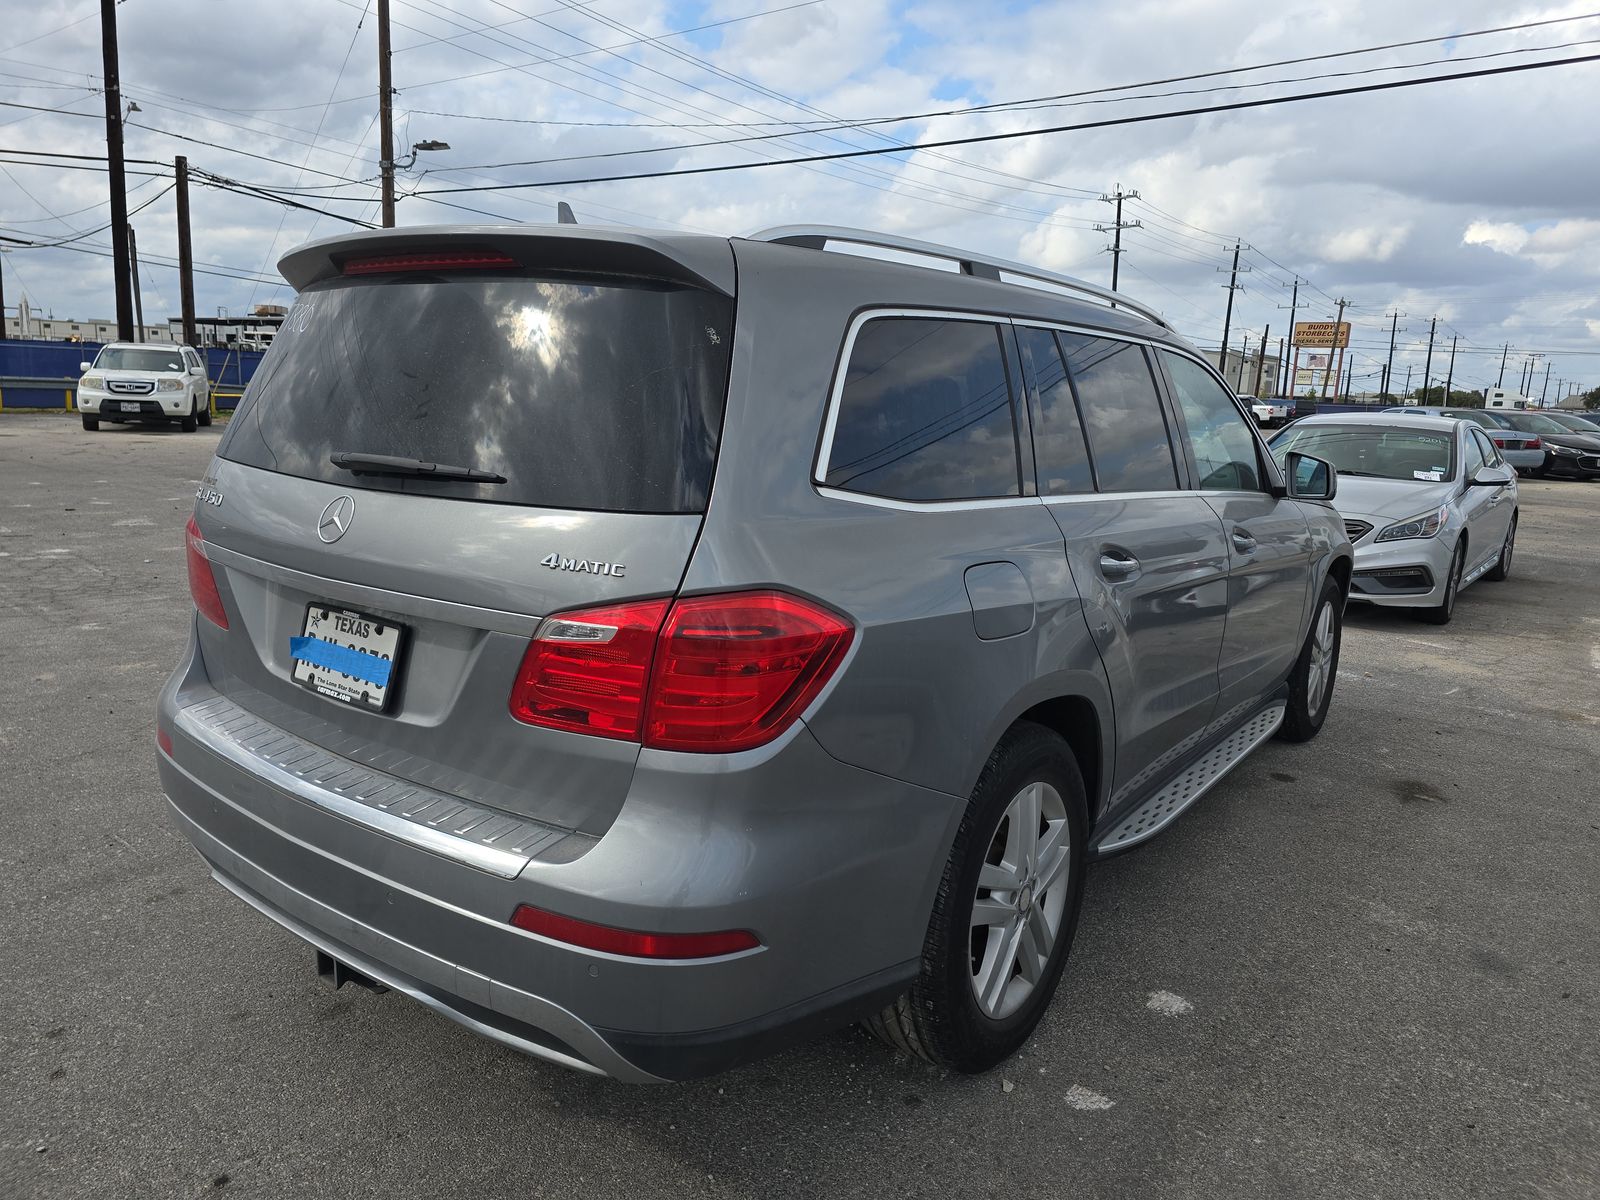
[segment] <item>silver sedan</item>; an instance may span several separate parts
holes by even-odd
[[[1517,475],[1482,428],[1473,423],[1446,417],[1382,413],[1369,415],[1335,414],[1308,418],[1284,430],[1270,444],[1280,463],[1291,450],[1332,462],[1340,477],[1334,502],[1356,552],[1350,600],[1414,610],[1418,617],[1442,625],[1451,619],[1459,591],[1479,579],[1504,580],[1511,570],[1518,516]]]

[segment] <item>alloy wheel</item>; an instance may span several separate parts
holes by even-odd
[[[1051,784],[1036,782],[1026,785],[1011,801],[997,826],[978,880],[971,916],[971,985],[980,1010],[992,1019],[1002,1019],[1017,1011],[1044,977],[1062,927],[1070,883],[1071,832],[1062,795]]]
[[[1324,603],[1318,615],[1313,631],[1309,668],[1307,676],[1307,711],[1313,715],[1319,712],[1328,685],[1335,642],[1335,629],[1334,608],[1332,603]]]

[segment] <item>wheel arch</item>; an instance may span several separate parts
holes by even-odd
[[[1083,780],[1091,825],[1102,810],[1105,767],[1107,757],[1100,714],[1092,701],[1081,695],[1061,695],[1036,703],[1018,715],[1011,727],[1024,722],[1040,725],[1061,737],[1071,749]]]

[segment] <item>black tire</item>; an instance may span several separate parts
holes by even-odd
[[[83,429],[90,432],[98,431],[100,424],[98,417],[87,415],[81,415]]]
[[[1513,513],[1501,554],[1495,565],[1483,576],[1487,581],[1499,582],[1507,579],[1511,571],[1514,552],[1514,545],[1518,524],[1518,515]]]
[[[1305,742],[1316,736],[1322,727],[1330,707],[1336,681],[1342,640],[1342,626],[1346,597],[1338,579],[1329,577],[1325,581],[1314,610],[1304,645],[1288,680],[1289,694],[1284,719],[1277,732],[1277,738],[1292,742]],[[1318,640],[1325,614],[1330,622],[1324,639]],[[1313,687],[1314,673],[1321,667],[1320,686]]]
[[[198,422],[200,426],[207,427],[211,426],[213,422],[213,415],[210,407],[209,398],[201,406],[198,411]]]
[[[1443,626],[1451,622],[1460,586],[1460,579],[1464,569],[1465,549],[1465,540],[1457,542],[1450,566],[1445,594],[1439,605],[1433,607],[1413,610],[1417,618],[1427,623]]]
[[[994,1067],[1019,1049],[1031,1035],[1048,1006],[1068,956],[1081,909],[1088,824],[1084,784],[1071,749],[1060,736],[1038,725],[1022,721],[1009,731],[988,759],[970,798],[937,891],[922,954],[922,970],[909,992],[863,1024],[883,1041],[907,1053],[963,1073],[976,1074]],[[972,918],[981,873],[988,864],[998,864],[1002,822],[1014,800],[1034,782],[1053,788],[1062,804],[1068,837],[1064,902],[1053,943],[1032,988],[1013,1011],[997,1017],[983,1012],[974,991],[974,934]],[[1023,913],[1032,910],[1030,886],[1018,890],[1031,899],[1017,899]],[[1026,979],[1007,963],[1006,980]]]
[[[196,431],[198,426],[197,411],[197,406],[192,400],[190,411],[180,418],[180,427],[182,431],[187,433]]]

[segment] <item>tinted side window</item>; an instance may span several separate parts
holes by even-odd
[[[1208,490],[1259,490],[1259,463],[1254,439],[1232,396],[1205,369],[1187,357],[1163,350],[1159,352],[1172,384],[1186,426],[1199,477],[1199,487]]]
[[[1094,482],[1080,418],[1066,369],[1052,331],[1018,326],[1017,333],[1024,358],[1031,368],[1034,383],[1029,398],[1039,494],[1060,495],[1093,492]]]
[[[1176,470],[1159,397],[1142,347],[1115,339],[1063,332],[1058,335],[1079,404],[1101,491],[1176,490]]]
[[[1477,436],[1468,436],[1467,441],[1463,479],[1470,480],[1482,468],[1486,465],[1486,458],[1478,439],[1479,435],[1477,430],[1471,430],[1472,434]]]
[[[1491,465],[1502,465],[1502,460],[1498,449],[1489,437],[1480,430],[1474,429],[1471,433],[1477,441],[1487,463]]]
[[[1000,327],[990,323],[932,318],[878,318],[862,324],[853,343],[824,481],[830,486],[902,500],[924,501],[1017,496],[1020,490],[1016,435]]]

